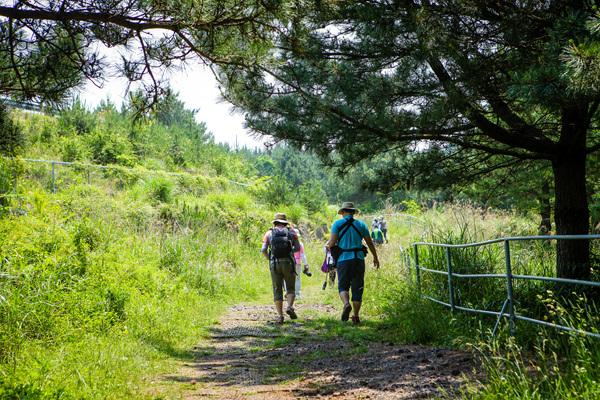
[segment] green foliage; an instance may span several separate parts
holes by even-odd
[[[306,182],[301,185],[300,186],[297,191],[298,195],[297,200],[306,207],[307,210],[311,212],[318,212],[324,209],[327,204],[327,197],[325,191],[322,189],[320,181],[314,180],[312,181]]]
[[[24,137],[21,126],[13,120],[5,104],[0,101],[0,155],[9,156],[14,156],[24,144]]]
[[[150,199],[154,201],[160,202],[167,203],[171,201],[174,187],[173,183],[169,180],[164,178],[158,177],[154,177],[146,181],[146,190]]]
[[[518,399],[595,399],[600,395],[598,359],[598,345],[597,340],[553,331],[541,331],[535,338],[532,353],[512,338],[503,338],[485,343],[479,343],[475,347],[482,359],[486,377],[485,383],[479,388],[473,387],[465,393],[464,398],[471,399],[495,399],[508,397]],[[548,298],[544,300],[552,319],[559,317],[565,325],[580,328],[590,328],[581,325],[587,321],[598,327],[597,312],[583,305],[586,300],[581,298],[575,303],[566,308],[554,299]]]
[[[384,265],[380,271],[370,273],[363,308],[378,321],[375,332],[379,338],[404,343],[414,343],[464,347],[475,352],[479,357],[483,370],[479,380],[469,384],[460,397],[467,399],[593,399],[599,395],[598,340],[517,321],[515,338],[509,337],[508,324],[502,320],[498,337],[494,340],[490,335],[496,319],[458,311],[451,313],[449,309],[420,297],[415,286],[414,263],[406,257],[412,250],[397,251],[384,247],[379,253]],[[390,235],[394,248],[401,242],[403,247],[418,240],[459,244],[503,236],[524,235],[536,232],[536,223],[511,213],[477,209],[472,206],[445,205],[420,213],[418,219],[395,213],[389,217]],[[516,311],[521,315],[592,332],[598,332],[600,325],[596,303],[578,291],[568,296],[559,296],[550,283],[528,283],[514,279]],[[499,311],[506,294],[504,281],[491,280],[489,285],[482,280],[455,280],[457,305]],[[552,246],[527,242],[521,243],[511,242],[513,274],[553,276]],[[451,249],[454,271],[463,273],[504,272],[502,247],[488,246],[485,250]],[[421,289],[423,294],[448,302],[447,277],[421,271]],[[444,270],[446,266],[445,252],[439,252],[420,245],[419,262],[422,267]]]
[[[83,141],[76,137],[70,136],[66,136],[61,138],[60,143],[61,153],[61,157],[63,161],[72,162],[80,161],[84,160],[88,158],[88,149]]]
[[[379,276],[374,287],[369,289],[377,293],[374,297],[375,305],[375,312],[382,318],[385,329],[392,332],[394,340],[403,343],[434,344],[449,344],[459,332],[452,326],[451,315],[445,312],[441,312],[439,306],[419,296],[416,286],[407,282],[407,276],[403,274],[397,269],[393,269]]]
[[[76,105],[57,119],[41,115],[15,113],[29,142],[27,157],[79,161],[76,166],[56,166],[56,194],[50,194],[50,166],[0,159],[0,184],[9,196],[2,197],[5,211],[0,218],[0,388],[1,396],[29,396],[33,398],[135,398],[142,391],[143,379],[162,373],[176,356],[189,357],[188,349],[207,331],[214,316],[230,303],[253,299],[270,290],[268,270],[255,268],[263,262],[258,250],[263,232],[268,228],[275,209],[258,201],[262,184],[252,163],[254,153],[235,153],[207,139],[203,125],[181,126],[176,117],[168,127],[152,118],[132,125],[126,113],[118,113],[108,102],[90,113]],[[310,225],[315,215],[299,202],[290,206],[290,213]],[[181,151],[174,160],[169,145],[178,142]],[[88,163],[110,163],[107,169],[87,168]],[[231,181],[249,182],[250,189]],[[184,160],[188,171],[177,170]],[[16,172],[18,187],[13,187]]]
[[[193,344],[223,303],[254,297],[268,289],[269,278],[266,270],[259,274],[254,273],[255,265],[260,262],[258,250],[261,232],[270,223],[255,212],[252,198],[242,193],[210,193],[201,204],[213,206],[211,211],[186,205],[174,190],[169,206],[146,202],[145,197],[132,204],[133,191],[106,192],[100,188],[70,187],[55,196],[38,191],[22,197],[27,213],[18,217],[9,215],[0,219],[0,231],[2,263],[0,282],[0,373],[5,377],[0,386],[2,393],[23,393],[40,398],[53,398],[55,393],[63,393],[61,398],[136,397],[142,376],[133,370],[155,375],[157,368],[164,364],[170,355],[184,351]],[[176,177],[156,179],[157,187],[175,187]],[[84,377],[89,387],[83,386],[80,377]],[[97,360],[97,354],[104,354],[102,360]]]
[[[416,201],[412,200],[407,200],[400,202],[399,207],[399,208],[408,214],[415,216],[419,216],[422,212],[422,208]]]
[[[419,184],[446,188],[465,180],[483,184],[465,192],[485,205],[501,205],[508,208],[517,202],[528,208],[538,199],[519,189],[533,181],[546,188],[545,173],[536,173],[531,164],[554,175],[556,231],[561,234],[588,233],[589,219],[586,180],[593,181],[593,175],[586,175],[585,164],[600,148],[595,140],[600,98],[600,92],[592,90],[582,93],[572,89],[563,56],[565,48],[572,42],[583,53],[597,54],[597,21],[591,29],[587,26],[597,12],[590,2],[558,2],[556,6],[540,7],[536,2],[521,2],[509,8],[496,4],[482,4],[455,0],[441,3],[421,2],[319,2],[300,9],[297,22],[276,35],[282,44],[261,67],[236,64],[223,67],[220,76],[229,100],[245,110],[247,125],[257,131],[316,153],[328,163],[346,168],[366,159],[383,160],[383,167],[375,165],[374,188],[389,193]],[[557,269],[562,277],[583,278],[589,276],[589,254],[584,245],[562,241],[559,245]],[[597,70],[594,57],[583,54],[586,70]],[[505,167],[511,169],[488,180],[478,178]],[[546,209],[551,199],[545,195],[541,202]],[[544,209],[544,221],[549,219],[549,213]],[[344,29],[339,29],[339,22],[344,20]],[[519,169],[524,172],[511,180]]]
[[[62,110],[61,111],[58,116],[58,129],[63,135],[66,134],[73,133],[77,135],[85,135],[91,133],[97,125],[97,120],[96,115],[86,109],[85,106],[78,97],[69,107]]]
[[[86,13],[76,18],[64,18],[64,14],[81,12],[78,3],[64,3],[60,9],[55,9],[53,4],[18,4],[7,6],[2,15],[8,22],[0,27],[0,90],[6,94],[28,99],[35,98],[59,104],[87,79],[98,82],[112,70],[118,70],[121,75],[142,88],[137,96],[141,112],[147,112],[147,100],[156,102],[162,93],[168,92],[155,77],[152,70],[171,67],[176,62],[182,63],[198,58],[208,64],[255,62],[268,54],[271,47],[270,21],[280,16],[285,21],[289,18],[288,2],[255,3],[250,10],[239,0],[210,0],[199,4],[193,1],[166,2],[157,10],[153,2],[92,4],[86,7]],[[130,55],[110,60],[95,46],[100,43],[109,48],[120,46],[128,49]],[[160,39],[147,33],[159,25],[163,31]]]
[[[114,132],[102,129],[96,129],[89,135],[88,144],[90,148],[92,160],[99,164],[117,164],[129,166],[134,164],[133,148],[127,138]]]
[[[14,183],[14,173],[12,168],[10,168],[10,163],[6,160],[0,158],[0,204],[3,208],[9,205],[9,197],[13,189]]]

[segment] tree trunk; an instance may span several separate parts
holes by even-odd
[[[550,234],[552,228],[551,223],[551,214],[550,191],[550,186],[549,182],[547,178],[543,178],[541,192],[538,198],[540,205],[540,215],[541,219],[539,229],[539,234],[544,235]]]
[[[589,213],[586,189],[586,116],[572,109],[563,112],[561,138],[559,142],[559,151],[552,163],[555,183],[555,220],[557,234],[589,234]],[[590,249],[588,240],[558,240],[557,245],[557,276],[562,278],[583,279],[590,279]]]

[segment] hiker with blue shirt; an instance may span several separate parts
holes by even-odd
[[[331,229],[331,236],[326,246],[337,259],[338,289],[340,298],[343,303],[342,321],[348,321],[351,312],[353,311],[352,322],[355,326],[360,323],[359,311],[361,307],[364,288],[365,260],[367,250],[363,243],[363,239],[373,255],[374,268],[379,269],[379,262],[376,249],[370,236],[368,226],[362,221],[353,218],[359,211],[352,202],[344,202],[338,212],[343,217],[334,222]],[[353,295],[350,300],[350,289]]]

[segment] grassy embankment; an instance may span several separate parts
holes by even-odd
[[[190,351],[227,305],[260,299],[270,292],[270,279],[259,249],[263,233],[269,226],[274,211],[285,211],[293,221],[307,224],[324,222],[323,214],[311,214],[300,205],[269,206],[259,199],[265,195],[262,182],[233,155],[206,144],[209,151],[199,147],[206,164],[196,166],[204,175],[149,170],[148,165],[92,171],[90,185],[84,167],[57,167],[56,193],[50,193],[50,166],[42,164],[3,161],[0,169],[3,188],[10,188],[12,195],[4,197],[0,227],[0,399],[136,398],[152,397],[149,382],[159,374],[173,369],[177,360],[191,357]],[[103,128],[86,135],[48,133],[48,127],[57,125],[50,117],[32,116],[28,120],[29,158],[61,159],[62,152],[71,145],[76,150],[108,129]],[[124,141],[123,136],[115,136],[102,145]],[[250,186],[236,185],[232,180],[247,182]],[[18,185],[11,188],[15,171]],[[167,167],[155,158],[154,166]],[[162,149],[158,142],[152,148]]]
[[[379,322],[373,325],[371,335],[403,343],[416,343],[471,348],[481,356],[485,379],[466,390],[463,397],[471,399],[595,399],[600,397],[600,349],[598,341],[520,322],[516,323],[516,337],[509,338],[508,325],[504,320],[497,338],[490,336],[496,318],[458,312],[453,315],[448,309],[417,297],[413,276],[405,264],[397,262],[399,255],[394,248],[418,241],[445,243],[467,243],[508,236],[531,235],[536,234],[536,226],[531,220],[512,213],[479,210],[471,207],[447,206],[417,214],[419,220],[405,219],[393,221],[391,225],[392,248],[391,261],[384,261],[384,268],[369,281],[366,299],[366,311]],[[600,331],[600,323],[596,306],[579,291],[566,299],[556,294],[558,287],[543,282],[515,281],[514,286],[517,312],[527,316],[595,332]],[[511,243],[513,272],[519,274],[554,276],[555,249],[553,245],[541,242]],[[455,281],[457,302],[466,306],[499,311],[506,296],[506,283],[502,280]],[[452,251],[453,271],[467,273],[504,273],[504,255],[500,244],[477,249]],[[447,277],[422,274],[422,291],[446,302],[448,297]],[[420,265],[445,270],[445,254],[442,250],[420,248]],[[598,246],[592,251],[598,255]]]

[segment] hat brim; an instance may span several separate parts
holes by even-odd
[[[276,219],[272,221],[273,224],[278,223],[285,224],[289,224],[289,222],[285,220],[280,219]]]
[[[356,208],[341,208],[338,210],[338,214],[343,214],[341,213],[345,210],[350,211],[354,211],[356,213],[360,213],[360,210]]]

